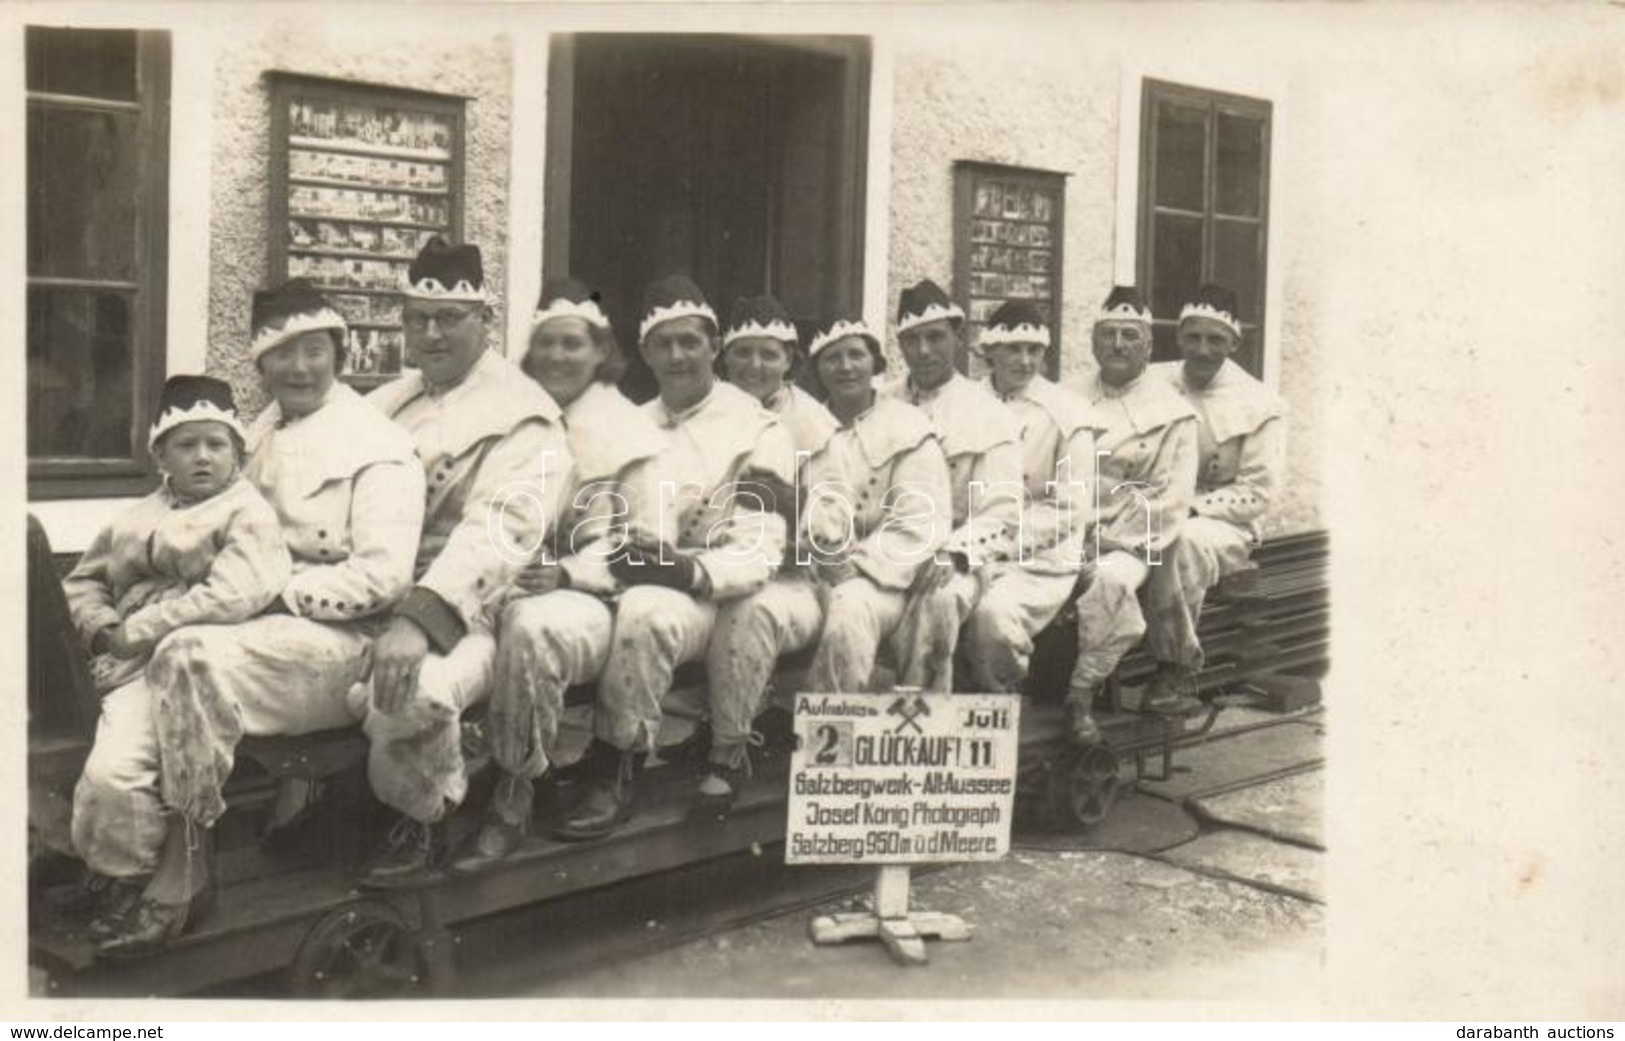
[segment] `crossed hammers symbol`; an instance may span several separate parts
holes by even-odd
[[[906,697],[900,697],[888,708],[888,714],[901,716],[902,720],[893,732],[902,732],[905,727],[912,727],[919,733],[923,735],[924,731],[917,721],[919,718],[930,715],[929,705],[921,697],[916,697],[911,706]]]

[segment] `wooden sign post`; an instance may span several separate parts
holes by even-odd
[[[1017,762],[1020,698],[1014,695],[927,695],[911,689],[880,695],[799,695],[795,702],[796,751],[792,760],[786,843],[787,864],[872,863],[879,865],[872,912],[819,916],[811,922],[812,941],[823,944],[878,937],[901,965],[926,963],[924,939],[967,940],[973,928],[955,915],[909,909],[910,864],[996,860],[1008,853]]]
[[[924,944],[925,938],[955,941],[971,939],[972,927],[958,916],[939,912],[909,910],[910,867],[906,865],[884,865],[879,868],[875,889],[873,912],[844,913],[813,918],[810,929],[815,944],[832,944],[860,938],[878,938],[883,942],[894,959],[901,964],[924,964],[928,960]]]

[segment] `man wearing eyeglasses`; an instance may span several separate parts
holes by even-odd
[[[479,248],[473,245],[449,246],[437,236],[427,243],[409,270],[402,317],[408,361],[417,368],[371,394],[370,400],[411,434],[427,477],[427,504],[415,571],[416,582],[374,644],[371,701],[364,724],[372,743],[368,774],[376,795],[402,815],[366,871],[365,883],[376,886],[409,885],[431,869],[444,839],[437,826],[466,793],[459,715],[485,697],[493,670],[495,645],[487,617],[558,517],[571,463],[559,407],[539,386],[485,343],[490,312]]]

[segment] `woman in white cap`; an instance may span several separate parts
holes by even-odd
[[[455,854],[448,867],[461,873],[482,870],[509,856],[530,832],[535,785],[552,763],[567,688],[595,679],[604,667],[612,634],[614,605],[624,587],[608,567],[629,526],[653,529],[659,501],[659,474],[654,462],[669,439],[649,415],[615,389],[625,365],[608,318],[586,286],[573,278],[558,278],[543,287],[522,368],[561,406],[574,467],[563,516],[516,581],[516,588],[498,614],[496,663],[488,719],[492,751],[499,773],[483,824]]]
[[[229,386],[217,379],[178,375],[167,380],[148,442],[163,479],[161,486],[100,531],[63,586],[75,625],[92,655],[92,675],[104,696],[96,738],[74,796],[73,843],[87,864],[92,934],[107,952],[131,946],[131,937],[178,935],[201,913],[209,887],[203,859],[194,857],[190,821],[168,818],[159,770],[184,771],[184,765],[161,761],[154,731],[154,690],[143,674],[152,652],[185,626],[222,626],[247,620],[267,608],[289,579],[290,557],[274,511],[241,473],[245,442]]]
[[[798,452],[811,453],[820,448],[838,424],[824,404],[793,383],[800,365],[798,335],[787,310],[774,296],[764,295],[737,300],[730,314],[728,326],[723,335],[721,366],[728,381],[756,397],[767,408],[777,414],[795,441]]]
[[[843,317],[833,321],[816,336],[808,349],[816,380],[822,387],[840,427],[809,461],[805,478],[809,494],[802,516],[801,546],[822,585],[826,602],[823,630],[807,680],[809,691],[845,692],[870,690],[878,648],[898,631],[911,588],[945,540],[952,526],[952,494],[949,470],[939,430],[921,410],[898,399],[875,393],[874,377],[886,369],[878,338],[859,319]]]

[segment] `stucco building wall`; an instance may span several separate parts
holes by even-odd
[[[1135,212],[1138,184],[1118,184],[1122,91],[1139,91],[1139,78],[1124,75],[1124,57],[1133,43],[1102,11],[1059,11],[1043,25],[990,26],[985,17],[938,21],[930,33],[898,34],[894,61],[887,317],[890,324],[900,289],[926,276],[953,290],[953,164],[957,159],[991,162],[1067,173],[1060,371],[1062,383],[1076,383],[1094,373],[1089,340],[1094,313],[1115,279],[1133,280],[1133,272],[1115,272],[1117,238],[1137,230],[1119,228],[1122,192]],[[1268,535],[1321,527],[1321,357],[1317,273],[1327,261],[1317,220],[1305,205],[1314,195],[1299,189],[1298,170],[1318,168],[1320,156],[1283,155],[1273,154],[1272,218],[1278,232],[1269,262],[1282,282],[1279,369],[1272,376],[1291,410],[1287,485],[1266,525]],[[1336,135],[1303,134],[1279,121],[1300,119],[1300,110],[1267,91],[1259,93],[1277,104],[1277,135],[1287,148],[1324,148]],[[1204,82],[1200,68],[1182,80],[1193,86],[1226,89],[1226,83]]]
[[[507,36],[480,22],[439,21],[432,33],[417,27],[369,27],[366,47],[358,47],[353,33],[328,31],[322,19],[284,15],[276,18],[244,18],[220,37],[216,60],[213,147],[208,369],[230,381],[246,408],[256,412],[265,402],[246,352],[252,292],[268,281],[270,133],[270,85],[265,73],[276,70],[463,96],[468,99],[465,120],[464,239],[482,246],[487,284],[498,291],[491,331],[493,347],[502,350],[509,170],[512,55]]]
[[[1087,54],[1031,46],[1030,32],[1000,35],[996,46],[989,46],[987,26],[968,22],[898,38],[895,62],[890,195],[891,213],[886,310],[891,323],[900,289],[922,278],[931,277],[953,293],[953,162],[970,160],[1036,168],[1068,174],[1066,184],[1061,367],[1063,378],[1079,373],[1087,360],[1090,314],[1112,280],[1112,215],[1115,202],[1117,64],[1108,57],[1092,62]]]

